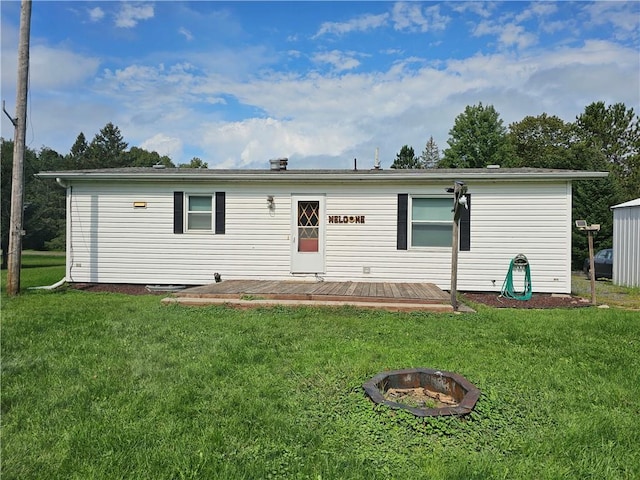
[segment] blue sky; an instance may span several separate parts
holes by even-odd
[[[383,168],[388,168],[403,145],[411,145],[419,155],[431,135],[441,149],[446,148],[449,130],[466,105],[493,104],[505,125],[544,113],[572,122],[592,101],[619,102],[640,111],[640,2],[382,2],[78,2],[34,1],[32,10],[28,145],[35,150],[46,146],[66,155],[81,130],[89,141],[108,121],[118,126],[128,144],[169,155],[177,165],[198,156],[214,168],[268,168],[268,159],[289,156],[291,168],[351,168],[356,157],[360,168],[372,165],[377,147]],[[11,114],[14,110],[20,2],[1,1],[2,98]],[[13,127],[3,115],[1,137],[13,138]]]

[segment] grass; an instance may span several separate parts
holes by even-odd
[[[595,282],[596,292],[596,300],[598,304],[605,304],[640,310],[640,288],[630,288],[614,285],[611,280],[600,279]],[[591,288],[590,279],[583,272],[574,272],[572,276],[572,293],[587,298],[591,298]]]
[[[537,479],[628,479],[640,477],[640,321],[636,311],[591,308],[541,311],[479,308],[476,314],[458,315],[364,311],[351,308],[276,308],[241,311],[222,307],[190,308],[160,305],[158,297],[68,291],[29,291],[12,299],[2,298],[2,479],[181,479],[192,478],[249,479],[359,479],[396,478],[460,479],[514,478]],[[417,419],[408,414],[374,406],[365,396],[360,385],[381,370],[420,366],[455,371],[464,375],[484,392],[475,410],[468,418]],[[42,267],[23,270],[23,286],[51,284],[63,277],[64,267],[42,262]]]

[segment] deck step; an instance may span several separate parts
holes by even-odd
[[[229,298],[209,297],[179,296],[181,297],[168,297],[161,300],[164,305],[177,304],[187,306],[195,306],[228,305],[241,308],[249,308],[283,306],[326,306],[330,307],[351,306],[358,308],[364,308],[381,309],[389,311],[424,311],[444,313],[453,312],[452,306],[448,304],[428,303],[385,302],[367,301],[341,300],[314,300],[292,299],[267,299],[263,298],[257,299]]]

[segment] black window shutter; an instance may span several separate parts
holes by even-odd
[[[408,194],[398,194],[397,225],[397,250],[407,250],[408,217]]]
[[[174,192],[174,234],[183,234],[184,218],[184,192]]]
[[[460,217],[459,222],[459,251],[470,251],[471,241],[470,223],[471,203],[471,195],[466,194],[468,208],[462,208]]]
[[[225,192],[215,192],[215,234],[225,234]]]

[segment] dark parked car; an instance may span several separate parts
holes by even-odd
[[[612,279],[613,254],[613,249],[604,249],[597,252],[594,257],[595,274],[595,278],[605,278]],[[583,269],[584,273],[588,275],[589,274],[590,264],[588,257],[584,262]]]

